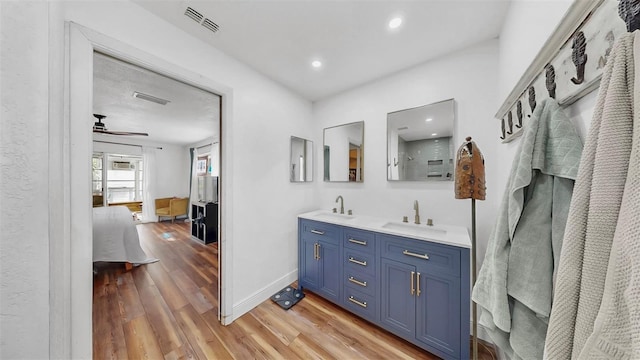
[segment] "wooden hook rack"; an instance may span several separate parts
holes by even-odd
[[[580,0],[573,3],[561,21],[495,115],[500,122],[500,132],[499,136],[503,143],[507,143],[522,135],[523,128],[539,101],[547,97],[554,98],[563,106],[568,106],[592,91],[598,88],[606,60],[616,38],[627,31],[634,31],[640,22],[640,16],[621,18],[624,14],[619,14],[619,7],[629,6],[631,0]]]

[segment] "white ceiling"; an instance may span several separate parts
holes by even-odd
[[[231,1],[214,0],[204,1],[161,1],[133,0],[142,7],[284,85],[312,101],[318,100],[482,41],[498,37],[508,5],[509,0],[431,0],[411,1],[297,0],[275,1],[265,0]],[[217,24],[220,29],[214,33],[183,14],[188,5]],[[394,16],[402,16],[403,24],[392,32],[387,25]],[[324,65],[318,70],[309,65],[313,59],[320,59]]]
[[[498,36],[508,5],[508,0],[492,1],[483,0],[361,1],[335,0],[331,1],[311,0],[184,1],[180,0],[160,1],[133,0],[144,8],[239,60],[312,101],[318,100],[482,41]],[[155,73],[97,53],[94,59],[94,113],[106,115],[105,124],[109,130],[120,131],[149,132],[149,138],[134,137],[160,143],[185,145],[211,137],[218,138],[220,100],[217,96]],[[220,25],[220,30],[214,33],[183,14],[188,5]],[[171,101],[164,106],[132,97],[134,90]],[[394,16],[401,16],[404,23],[397,29],[390,31],[387,24]],[[315,58],[325,63],[321,69],[313,69],[310,64]],[[127,138],[112,136],[115,142]]]
[[[153,72],[95,52],[94,57],[94,97],[93,112],[108,116],[103,120],[108,130],[115,131],[148,132],[149,137],[133,136],[120,136],[108,135],[116,141],[120,141],[131,138],[142,139],[158,143],[183,145],[195,143],[212,137],[217,141],[220,115],[220,98],[216,95]],[[170,101],[167,105],[161,105],[133,97],[134,90],[140,92]],[[96,119],[87,119],[93,123]]]

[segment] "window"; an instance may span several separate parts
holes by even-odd
[[[143,183],[144,175],[142,158],[138,156],[122,155],[99,153],[94,153],[92,159],[92,190],[94,201],[94,206],[100,206],[117,203],[136,202],[141,202],[143,198]],[[105,205],[103,198],[106,194],[106,203]]]
[[[143,162],[141,157],[129,156],[109,155],[107,158],[106,185],[107,191],[107,200],[108,204],[138,201],[142,201],[143,193]]]

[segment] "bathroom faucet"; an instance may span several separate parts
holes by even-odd
[[[415,219],[415,224],[420,224],[419,208],[418,201],[416,200],[414,201]]]
[[[340,202],[340,214],[344,214],[344,200],[342,196],[340,194],[336,199],[336,204],[339,200]]]

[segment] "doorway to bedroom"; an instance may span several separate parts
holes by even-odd
[[[188,329],[182,328],[176,319],[186,316],[219,319],[220,308],[219,253],[220,181],[221,96],[111,56],[94,52],[93,113],[102,125],[93,131],[92,184],[94,213],[93,252],[96,272],[93,282],[93,358],[101,358],[109,354],[127,354],[127,350],[142,344],[154,344],[148,351],[162,357],[172,355],[186,346],[181,340],[189,337]],[[129,223],[121,224],[124,230],[117,229],[115,223],[96,219],[96,207],[119,208],[125,206],[132,216]],[[116,241],[126,244],[121,249],[103,245],[101,241],[112,241],[113,232],[130,234]]]

